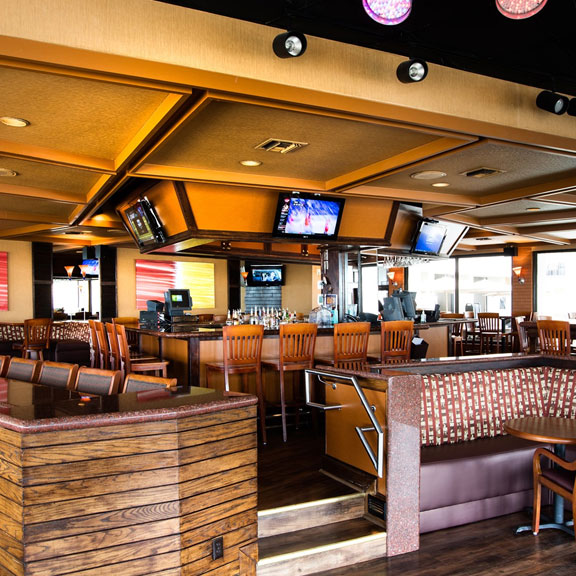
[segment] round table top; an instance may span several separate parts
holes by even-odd
[[[515,436],[529,440],[558,444],[576,444],[576,419],[563,418],[557,417],[526,417],[507,421],[504,426],[505,431]]]

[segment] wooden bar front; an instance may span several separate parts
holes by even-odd
[[[101,576],[105,574],[174,576],[203,574],[217,569],[216,574],[239,574],[241,557],[245,575],[253,572],[249,567],[257,562],[257,452],[255,398],[247,396],[228,398],[208,390],[207,403],[162,407],[152,398],[137,400],[136,394],[117,395],[118,412],[71,416],[72,404],[100,403],[99,397],[86,401],[78,397],[58,403],[61,417],[35,418],[21,398],[37,392],[38,387],[24,383],[25,390],[17,391],[14,381],[8,381],[7,402],[0,402],[0,456],[2,464],[0,483],[0,574],[20,576],[52,576],[72,573],[76,576]],[[212,540],[223,536],[224,557],[212,560]],[[25,412],[26,420],[17,418]]]

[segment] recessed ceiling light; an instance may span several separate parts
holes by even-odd
[[[444,187],[449,187],[450,185],[450,183],[446,182],[438,182],[432,184],[433,187],[437,187],[441,188]]]
[[[0,177],[16,177],[19,173],[13,170],[4,168],[0,168]]]
[[[422,171],[411,174],[410,177],[414,179],[427,180],[441,178],[445,177],[447,174],[441,171],[429,170],[425,170],[427,171]]]
[[[538,211],[541,209],[538,207],[530,207],[526,208],[526,211]]]
[[[244,166],[251,167],[256,167],[261,165],[262,163],[261,161],[251,160],[242,160],[244,161],[240,161],[240,164]]]
[[[30,125],[30,122],[24,119],[6,116],[2,116],[0,119],[0,123],[1,123],[7,126],[16,127],[26,127]]]

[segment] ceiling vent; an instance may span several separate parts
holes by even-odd
[[[308,143],[285,140],[270,138],[261,143],[254,148],[258,149],[262,149],[268,152],[275,152],[279,153],[284,154],[297,150],[308,145]]]
[[[497,174],[501,174],[505,172],[504,170],[493,169],[493,168],[483,167],[464,172],[460,174],[467,177],[476,178],[483,178],[492,176]]]

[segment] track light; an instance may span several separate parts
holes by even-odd
[[[426,61],[415,59],[411,59],[400,64],[398,67],[396,72],[398,80],[403,83],[408,83],[419,82],[426,78],[428,71],[428,67]]]
[[[564,114],[568,108],[569,102],[568,98],[551,91],[543,91],[538,94],[536,101],[537,107],[546,111],[559,115]]]
[[[273,44],[274,53],[281,58],[297,57],[302,55],[306,51],[307,45],[306,37],[302,34],[297,32],[286,32],[275,37]]]

